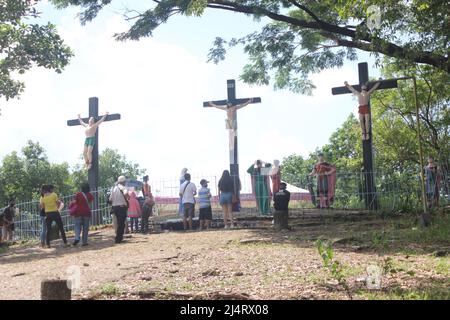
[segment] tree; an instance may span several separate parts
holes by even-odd
[[[16,73],[23,74],[35,65],[54,70],[59,73],[68,63],[70,58],[73,54],[57,33],[55,26],[50,23],[43,25],[28,23],[30,19],[38,17],[39,13],[36,9],[37,0],[0,0],[0,98],[4,98],[8,100],[17,96],[24,90],[24,83],[13,78]]]
[[[109,188],[116,182],[118,177],[122,175],[126,176],[128,178],[135,179],[139,176],[144,174],[145,170],[139,168],[139,165],[128,161],[124,155],[120,155],[118,151],[106,147],[99,156],[99,188]],[[73,182],[77,186],[86,181],[88,175],[86,170],[78,166],[74,171],[72,177]]]
[[[128,21],[135,22],[128,31],[114,35],[119,40],[135,40],[152,35],[155,29],[167,22],[173,15],[200,16],[207,9],[222,10],[249,15],[258,20],[267,17],[270,21],[261,30],[237,39],[225,39],[218,37],[209,53],[209,60],[217,63],[224,59],[228,48],[241,44],[249,57],[249,62],[244,68],[241,80],[251,84],[268,84],[272,79],[276,88],[287,88],[295,92],[310,94],[314,86],[308,78],[309,74],[318,72],[324,69],[342,66],[345,60],[356,60],[357,50],[374,53],[380,63],[382,56],[392,57],[401,63],[425,64],[448,73],[450,69],[448,54],[450,27],[449,19],[450,3],[444,0],[421,0],[403,1],[369,0],[365,1],[353,0],[340,1],[332,0],[280,0],[154,0],[154,6],[142,12],[130,9],[123,13]],[[99,11],[109,4],[112,0],[51,0],[59,9],[73,5],[85,9],[80,15],[83,24],[95,18]]]

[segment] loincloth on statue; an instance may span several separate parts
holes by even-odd
[[[86,137],[85,142],[85,146],[92,146],[92,148],[95,144],[95,136],[93,137]]]
[[[369,114],[370,110],[369,112],[369,106],[367,105],[361,105],[363,106],[359,106],[358,111],[359,114]]]

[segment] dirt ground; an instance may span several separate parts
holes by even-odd
[[[357,214],[334,213],[326,214],[295,215],[290,221],[293,231],[274,232],[267,221],[257,229],[242,229],[183,232],[166,232],[147,235],[133,234],[122,244],[114,246],[112,228],[91,232],[90,245],[84,248],[74,247],[65,248],[56,240],[52,249],[42,249],[35,246],[14,246],[0,256],[0,299],[39,299],[41,280],[48,278],[66,279],[75,270],[80,270],[80,288],[74,291],[73,299],[350,299],[408,299],[450,299],[450,259],[447,251],[450,247],[450,240],[445,237],[429,242],[411,240],[410,235],[404,242],[400,237],[403,231],[419,232],[410,222],[403,219],[395,220],[384,220],[378,217]],[[345,290],[324,266],[314,242],[319,238],[332,241],[335,258],[341,264],[349,290]],[[377,266],[382,272],[380,289],[368,289],[365,283],[367,266]]]

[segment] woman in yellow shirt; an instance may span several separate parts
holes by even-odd
[[[48,185],[45,191],[43,196],[40,201],[42,209],[44,209],[46,217],[45,221],[47,229],[46,240],[46,244],[49,249],[50,247],[50,233],[52,222],[55,221],[57,225],[63,241],[67,247],[67,241],[65,233],[63,224],[59,210],[61,210],[63,205],[61,201],[59,200],[57,195],[54,191],[54,187],[52,185]]]

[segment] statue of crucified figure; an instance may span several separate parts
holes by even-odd
[[[355,89],[345,81],[344,84],[352,93],[358,97],[359,105],[358,111],[360,123],[362,131],[362,140],[369,140],[370,125],[370,121],[369,103],[370,95],[377,89],[381,82],[377,82],[369,91],[366,85],[361,85],[361,93]]]
[[[85,162],[85,166],[88,171],[92,165],[92,153],[95,143],[95,137],[98,126],[106,119],[110,112],[106,112],[106,113],[99,121],[95,122],[95,120],[92,116],[86,124],[81,118],[80,114],[78,114],[78,119],[81,125],[86,128],[85,133],[86,137],[84,147],[83,154]]]
[[[235,131],[237,128],[237,122],[236,111],[244,107],[253,102],[253,98],[250,98],[248,101],[242,104],[238,105],[233,105],[229,103],[225,106],[221,106],[214,104],[211,100],[209,103],[210,106],[227,112],[226,126],[226,130],[227,129]]]

